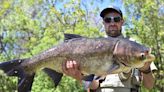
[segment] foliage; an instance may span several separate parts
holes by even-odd
[[[20,58],[27,58],[39,53],[44,50],[53,46],[63,41],[63,33],[71,33],[78,34],[89,37],[97,37],[104,36],[105,32],[101,32],[102,28],[102,25],[99,18],[99,8],[96,3],[100,3],[106,0],[90,0],[90,2],[87,0],[25,0],[1,0],[0,3],[0,53],[0,61],[6,61],[11,59]],[[125,24],[126,31],[125,32],[126,36],[129,36],[152,48],[152,52],[156,57],[155,64],[157,65],[158,71],[155,72],[155,77],[157,78],[156,83],[154,89],[150,92],[158,92],[163,91],[164,79],[163,75],[164,71],[164,43],[164,26],[161,24],[164,24],[164,4],[163,0],[122,0],[127,14],[125,17],[127,22]],[[36,75],[34,83],[33,82],[32,92],[82,92],[84,91],[80,84],[75,80],[67,76],[63,76],[62,80],[56,89],[50,78],[43,72],[39,71]],[[0,71],[0,92],[15,92],[17,85],[17,78],[10,78],[5,75]],[[143,92],[147,92],[149,91],[143,88],[142,89]],[[116,1],[112,0],[110,1]]]
[[[125,6],[127,11],[127,15],[132,17],[127,18],[131,20],[129,20],[129,27],[127,27],[127,29],[126,34],[135,39],[136,39],[142,43],[152,48],[152,53],[156,56],[156,60],[154,62],[156,65],[158,69],[155,73],[155,78],[157,79],[154,88],[150,91],[153,92],[163,92],[164,90],[164,86],[163,88],[164,82],[164,75],[163,77],[164,69],[164,48],[164,25],[163,27],[164,19],[164,1],[162,0],[125,0]],[[147,90],[143,88],[142,91],[146,91]]]
[[[87,11],[93,14],[92,15],[86,14],[84,9],[87,9],[85,8],[80,8],[86,4],[82,5],[80,0],[76,1],[74,0],[66,1],[68,2],[61,0],[1,0],[0,7],[1,8],[0,13],[0,46],[1,52],[0,57],[1,61],[6,61],[11,59],[20,58],[27,58],[39,53],[44,50],[53,46],[63,41],[63,34],[66,33],[72,33],[90,37],[96,37],[103,36],[104,33],[100,32],[97,28],[97,26],[101,26],[98,23],[95,27],[96,21],[97,20],[92,20],[88,21],[88,17],[94,17],[97,15],[93,12],[91,11]],[[63,78],[60,84],[56,89],[54,85],[51,80],[46,74],[42,72],[38,72],[36,75],[34,83],[33,82],[32,92],[72,92],[76,90],[78,92],[82,92],[84,91],[82,86],[75,80],[69,77],[65,76]],[[0,91],[7,92],[12,92],[16,90],[17,78],[10,78],[5,75],[1,72],[0,73],[0,78],[1,76],[0,85]],[[64,7],[59,8],[58,4],[63,4]]]

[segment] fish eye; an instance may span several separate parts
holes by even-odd
[[[145,54],[146,53],[141,53],[140,56],[141,61],[142,60],[146,59]]]

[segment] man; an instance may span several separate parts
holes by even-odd
[[[83,84],[85,88],[89,88],[91,90],[89,92],[91,91],[96,92],[139,92],[140,82],[141,79],[143,84],[146,88],[150,89],[153,88],[154,83],[154,79],[151,69],[152,71],[152,67],[150,67],[150,63],[145,63],[145,64],[142,68],[138,69],[131,70],[130,72],[116,74],[112,74],[108,75],[102,82],[102,78],[96,78],[92,81],[89,82],[87,81],[82,80],[83,76],[80,71],[78,67],[80,65],[75,62],[77,61],[71,60],[70,61],[66,61],[66,63],[67,64],[63,65],[63,70],[65,73],[66,74],[78,80]],[[121,11],[118,7],[114,6],[111,6],[101,11],[100,16],[102,17],[104,26],[105,27],[105,31],[108,36],[115,37],[123,37],[122,34],[122,26],[124,22],[123,17],[123,15]]]

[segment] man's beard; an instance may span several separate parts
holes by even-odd
[[[117,30],[112,30],[107,32],[106,32],[108,36],[115,37],[120,36],[122,34],[120,29],[119,31]]]

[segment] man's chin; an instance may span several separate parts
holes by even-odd
[[[116,34],[115,32],[115,34],[109,33],[108,36],[115,37],[121,36],[119,35],[121,34]]]
[[[110,37],[118,37],[120,35],[113,35]]]
[[[109,34],[108,35],[108,36],[113,37],[117,37],[119,35]]]

